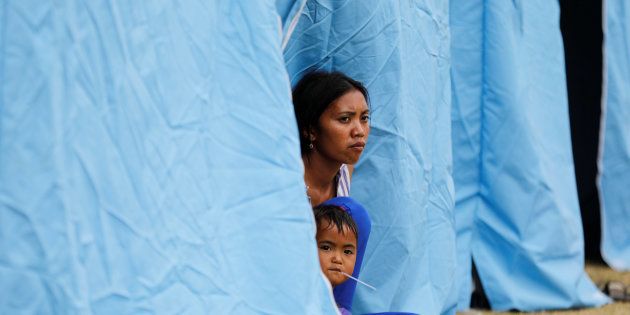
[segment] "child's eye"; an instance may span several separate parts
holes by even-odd
[[[353,255],[354,253],[354,251],[349,249],[345,249],[347,250],[344,250],[344,254],[349,255]]]
[[[319,247],[321,250],[328,251],[330,250],[330,246],[328,245],[320,245]]]

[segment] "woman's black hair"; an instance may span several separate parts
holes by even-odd
[[[337,99],[347,93],[353,90],[357,90],[362,93],[367,103],[369,104],[368,96],[368,92],[362,83],[351,78],[340,72],[313,71],[305,75],[295,86],[292,93],[294,109],[298,125],[302,155],[306,155],[309,150],[309,132],[318,127],[318,122],[320,117],[327,107]]]
[[[328,222],[328,226],[324,227],[326,228],[335,225],[340,233],[344,233],[343,227],[346,226],[353,232],[358,242],[358,228],[354,220],[349,213],[342,208],[338,206],[332,205],[319,205],[315,207],[314,206],[313,210],[317,227],[321,227],[324,222],[322,222],[325,218]]]

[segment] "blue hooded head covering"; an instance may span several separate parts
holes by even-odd
[[[367,212],[363,206],[353,199],[349,197],[336,197],[322,203],[322,205],[332,205],[340,207],[350,214],[358,227],[357,253],[355,265],[352,275],[358,279],[371,228],[371,221]],[[335,300],[338,305],[346,309],[351,310],[352,302],[357,283],[351,280],[343,283],[335,287],[333,291]]]

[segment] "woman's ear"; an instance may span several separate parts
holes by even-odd
[[[316,138],[315,134],[312,129],[313,128],[308,128],[308,130],[306,131],[304,131],[304,136],[308,141],[308,148],[309,150],[313,150],[314,148],[314,143]]]
[[[316,137],[316,133],[314,129],[315,128],[309,128],[303,132],[303,136],[311,142],[315,141]]]

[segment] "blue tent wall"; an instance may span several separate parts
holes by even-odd
[[[365,281],[376,287],[377,291],[358,286],[352,312],[408,311],[424,314],[454,313],[455,301],[454,289],[455,253],[454,223],[452,218],[453,192],[451,173],[449,53],[448,3],[443,1],[357,1],[308,1],[284,54],[293,84],[306,72],[314,68],[343,71],[366,84],[369,90],[372,113],[371,132],[365,152],[355,172],[351,194],[365,205],[373,221],[371,233],[361,275]]]
[[[595,287],[584,272],[583,241],[571,151],[562,42],[559,26],[559,4],[552,1],[480,1],[451,1],[453,109],[453,137],[454,177],[456,189],[456,217],[458,237],[458,309],[467,309],[469,304],[471,254],[474,259],[484,288],[492,308],[498,310],[516,309],[525,310],[552,309],[605,304],[607,300]]]
[[[463,310],[468,309],[470,304],[472,278],[471,247],[471,240],[474,228],[474,218],[481,201],[480,194],[481,166],[481,136],[483,69],[483,25],[482,21],[484,12],[483,1],[450,0],[450,11],[451,48],[452,116],[453,162],[453,178],[456,185],[455,193],[456,206],[454,213],[457,235],[457,281],[458,309]]]
[[[282,31],[274,1],[235,2],[231,1],[155,1],[150,3],[121,1],[9,1],[0,6],[0,292],[0,314],[41,313],[85,313],[106,314],[171,313],[225,314],[260,313],[335,313],[330,291],[319,270],[311,211],[304,192],[297,131],[290,98],[290,86],[281,51]],[[290,9],[282,17],[290,20]]]
[[[604,118],[602,126],[603,137],[599,140],[603,142],[600,163],[600,184],[602,213],[602,254],[607,263],[612,267],[621,270],[630,270],[630,194],[627,187],[630,182],[630,64],[628,47],[630,47],[630,7],[627,1],[619,0],[605,0],[605,89]]]

